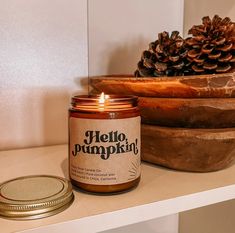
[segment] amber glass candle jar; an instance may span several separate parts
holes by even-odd
[[[140,114],[138,108],[138,98],[133,96],[102,95],[100,96],[73,96],[71,106],[69,110],[69,173],[72,184],[87,191],[105,193],[117,192],[127,190],[134,187],[139,183],[140,179]]]

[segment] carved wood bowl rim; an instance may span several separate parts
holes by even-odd
[[[120,81],[120,77],[122,81],[136,81],[140,82],[147,81],[152,81],[156,82],[165,81],[173,81],[195,79],[195,78],[199,79],[223,77],[229,77],[227,76],[234,77],[235,79],[235,71],[233,72],[218,74],[211,74],[197,75],[179,76],[174,76],[168,77],[170,76],[154,77],[136,77],[131,74],[122,74],[104,75],[90,76],[89,79],[92,80],[109,80]]]
[[[109,94],[124,94],[149,97],[178,98],[228,98],[232,97],[235,98],[235,72],[230,73],[217,74],[201,75],[185,76],[165,77],[134,77],[126,74],[97,76],[90,77],[89,82],[90,86],[94,89],[89,93],[96,94],[103,92]]]

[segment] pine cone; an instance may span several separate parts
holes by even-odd
[[[187,52],[186,45],[184,39],[180,36],[178,31],[173,31],[169,37],[169,33],[164,31],[164,32],[158,34],[158,40],[149,44],[149,49],[143,52],[142,55],[141,60],[139,61],[137,70],[135,72],[135,76],[139,77],[143,76],[144,77],[154,76],[152,77],[167,76],[173,76],[184,75],[189,72],[188,68],[191,63],[187,58]]]
[[[202,25],[196,25],[191,28],[188,33],[193,35],[185,40],[188,47],[188,59],[192,62],[191,65],[192,70],[197,74],[218,73],[228,72],[234,70],[235,60],[235,24],[227,17],[223,19],[216,15],[215,15],[212,20],[207,16],[202,18]]]

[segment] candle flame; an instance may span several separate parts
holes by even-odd
[[[104,92],[102,92],[99,99],[99,104],[104,104],[105,102],[109,97],[109,95],[105,95]]]

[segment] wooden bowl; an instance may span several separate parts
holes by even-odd
[[[223,169],[233,164],[235,157],[235,128],[225,129],[196,129],[174,128],[161,127],[142,124],[142,141],[141,154],[143,160],[149,162],[171,168],[184,171],[207,172]]]
[[[139,106],[141,111],[142,121],[142,153],[142,160],[174,169],[186,171],[205,172],[214,171],[226,168],[233,163],[235,156],[235,73],[228,74],[191,76],[183,77],[147,78],[136,78],[129,76],[94,77],[90,78],[90,84],[93,89],[92,93],[97,94],[103,92],[107,94],[114,94],[135,95],[139,96]],[[160,127],[162,126],[171,126],[169,127]],[[187,128],[178,128],[180,127],[189,127]]]
[[[225,74],[204,75],[175,77],[151,78],[136,78],[132,76],[123,75],[115,76],[110,76],[90,77],[90,86],[93,88],[92,93],[96,94],[99,93],[104,92],[107,94],[128,94],[132,95],[152,97],[185,98],[220,98],[235,97],[235,73],[229,73]]]
[[[235,98],[203,98],[191,99],[169,98],[139,97],[139,107],[140,107],[142,123],[159,125],[160,126],[180,127],[197,128],[226,128],[235,127]]]

